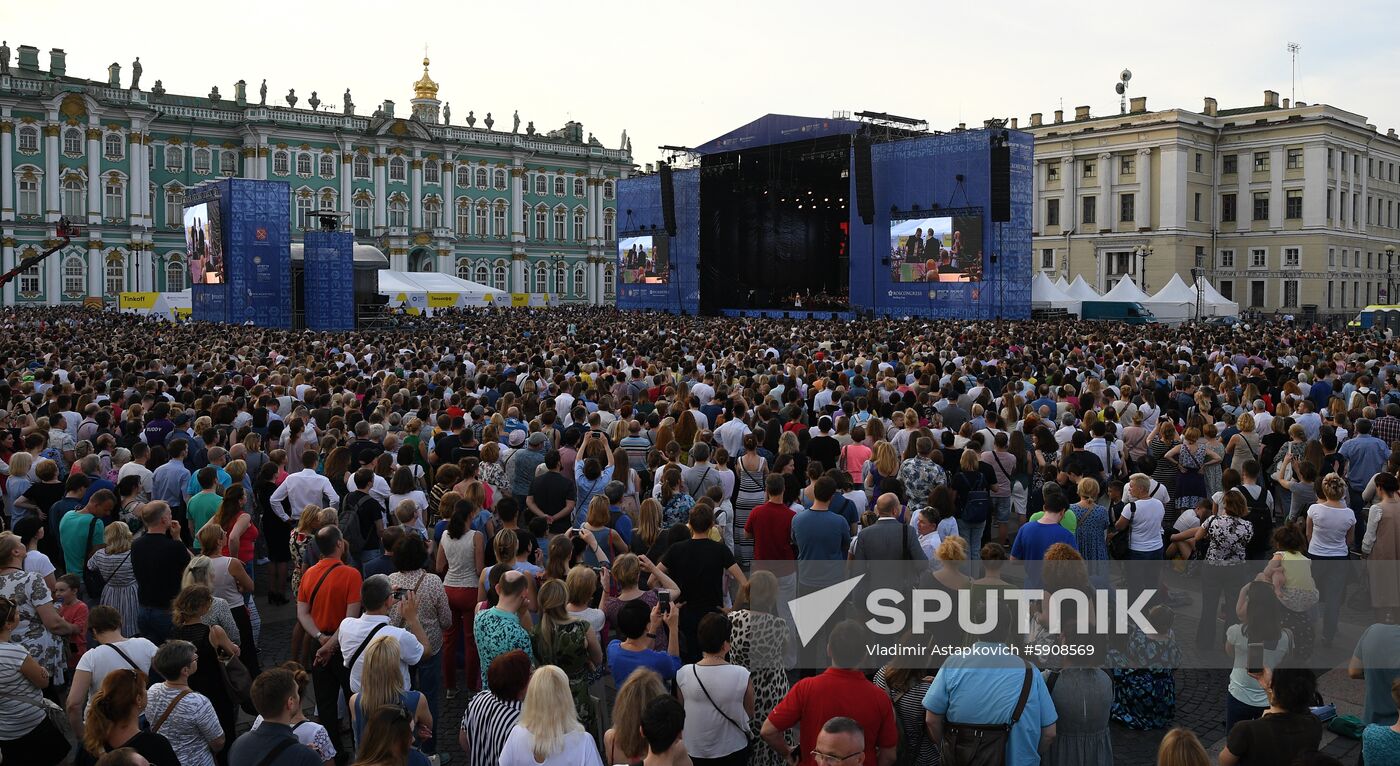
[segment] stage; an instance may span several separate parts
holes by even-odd
[[[942,134],[877,127],[863,121],[768,115],[693,149],[694,167],[625,179],[618,186],[619,238],[618,307],[722,316],[848,318],[861,314],[947,318],[1028,318],[1030,313],[1032,136],[999,127]],[[850,308],[796,308],[797,298],[838,295]]]

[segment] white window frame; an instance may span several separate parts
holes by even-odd
[[[1234,269],[1236,264],[1235,257],[1235,250],[1230,248],[1219,250],[1217,256],[1219,268],[1224,269]]]
[[[406,182],[407,178],[407,160],[402,156],[395,156],[389,158],[388,171],[388,180],[391,182]]]
[[[435,160],[430,159],[423,162],[423,182],[429,184],[441,184],[441,165]]]
[[[555,176],[553,179],[553,188],[554,196],[562,197],[567,195],[566,194],[567,185],[564,176]]]
[[[509,235],[507,222],[508,212],[504,201],[499,201],[493,206],[492,213],[492,235],[498,238],[504,238]]]
[[[567,208],[558,205],[553,212],[553,239],[557,241],[568,241],[568,213]]]
[[[498,168],[494,170],[493,181],[493,189],[502,191],[507,189],[507,177],[505,169]]]
[[[498,261],[492,268],[492,286],[497,289],[502,290],[509,289],[508,280],[509,272],[504,262]]]
[[[88,211],[87,198],[87,187],[85,179],[74,173],[62,181],[60,213],[74,221],[86,217]]]
[[[193,172],[200,175],[207,175],[211,173],[213,168],[212,155],[212,150],[205,147],[196,147],[192,153],[191,159]]]
[[[65,156],[72,157],[82,157],[84,148],[84,139],[83,132],[80,128],[74,127],[68,127],[63,130],[61,142],[62,144],[62,152]]]
[[[612,297],[615,293],[615,273],[612,264],[607,264],[604,269],[604,273],[603,277],[604,283],[604,293],[606,297]]]
[[[1248,268],[1252,270],[1262,269],[1266,269],[1268,264],[1268,248],[1249,248],[1249,257]]]
[[[423,227],[430,230],[435,229],[442,228],[442,204],[441,200],[435,197],[429,197],[422,200],[422,213]]]
[[[372,227],[373,219],[373,204],[372,200],[363,196],[359,196],[352,200],[352,229],[359,231],[367,231]]]
[[[544,241],[548,239],[548,233],[549,209],[542,204],[535,208],[534,215],[534,227],[535,239],[539,241]]]
[[[87,294],[87,264],[82,256],[75,254],[68,254],[63,259],[61,266],[61,290],[64,297],[80,297]]]
[[[586,297],[587,287],[586,272],[582,264],[579,264],[574,268],[572,281],[573,295],[577,297]]]
[[[166,226],[170,228],[180,228],[183,224],[183,211],[185,192],[184,187],[177,183],[173,183],[165,188],[165,218]]]
[[[30,169],[31,178],[25,179],[22,172],[17,173],[16,184],[16,210],[18,216],[38,216],[42,214],[43,178],[39,172]]]
[[[372,163],[369,155],[362,153],[356,153],[352,161],[352,178],[355,180],[370,180],[372,173]]]
[[[479,167],[473,171],[473,180],[472,187],[480,189],[486,189],[490,188],[489,178],[490,174],[487,169]]]
[[[1290,269],[1301,269],[1301,248],[1297,247],[1286,247],[1282,249],[1283,268]]]
[[[613,199],[615,196],[615,184],[613,180],[609,179],[603,183],[603,199]]]
[[[476,264],[473,271],[474,278],[470,280],[484,285],[490,283],[490,267],[484,260]]]
[[[232,177],[238,175],[238,151],[230,149],[222,149],[219,153],[219,159],[220,175]]]
[[[165,168],[167,172],[176,173],[183,172],[184,168],[184,150],[183,146],[166,143],[163,150]]]
[[[42,291],[42,274],[39,263],[21,272],[18,278],[17,291],[22,295],[39,295]],[[21,260],[31,254],[38,254],[31,249],[19,255]]]
[[[615,228],[616,214],[614,209],[610,208],[604,211],[604,225],[603,236],[604,240],[610,243],[615,239]]]
[[[473,214],[472,232],[474,236],[483,238],[489,235],[490,215],[490,204],[484,199],[475,202]]]
[[[315,224],[308,221],[316,208],[316,202],[315,195],[305,188],[295,193],[294,204],[295,212],[293,226],[300,229],[305,229],[309,226],[314,228]]]
[[[113,296],[125,291],[126,277],[125,260],[124,255],[119,252],[115,252],[106,256],[104,260],[104,295]]]
[[[21,125],[17,131],[16,147],[17,151],[27,154],[34,154],[39,152],[39,138],[40,132],[38,127],[33,125]]]
[[[585,180],[582,178],[574,178],[572,186],[574,196],[582,198],[586,196]]]
[[[124,137],[121,133],[115,132],[110,132],[104,135],[103,142],[103,152],[104,158],[114,161],[120,161],[125,159],[125,150],[126,142]]]
[[[463,189],[472,188],[473,170],[470,166],[460,165],[455,168],[455,180],[456,186]]]
[[[573,215],[573,227],[574,241],[583,243],[586,239],[586,213],[584,209],[580,208],[575,208]]]
[[[471,227],[474,210],[470,199],[460,197],[455,207],[455,229],[457,237],[465,237],[471,235]]]
[[[272,171],[274,175],[283,176],[289,175],[291,171],[291,157],[289,152],[285,150],[277,150],[273,152],[272,165]]]
[[[172,257],[165,265],[166,287],[166,291],[175,292],[179,292],[185,289],[188,270],[183,261],[176,257]]]
[[[127,218],[127,207],[126,180],[118,176],[110,176],[103,180],[103,218],[110,220],[123,220]]]
[[[310,152],[303,151],[297,152],[296,159],[296,173],[299,177],[306,178],[312,177],[315,166]]]
[[[317,166],[318,176],[324,179],[334,179],[336,176],[336,156],[332,153],[322,153],[317,161]]]
[[[533,187],[535,196],[547,196],[549,192],[548,177],[541,173],[536,173],[534,177]]]
[[[549,271],[547,267],[543,262],[538,262],[534,270],[534,292],[539,293],[548,293],[549,281]]]
[[[388,202],[388,219],[390,228],[406,228],[408,224],[409,205],[407,200],[401,197],[391,197]]]

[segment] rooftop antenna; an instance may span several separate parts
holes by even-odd
[[[1292,102],[1296,104],[1296,68],[1297,56],[1301,49],[1301,45],[1295,42],[1288,42],[1286,47],[1291,56],[1292,64],[1292,74],[1291,97]]]
[[[1120,97],[1120,114],[1127,114],[1127,101],[1126,94],[1132,75],[1131,71],[1125,68],[1120,74],[1120,80],[1115,86],[1115,91]]]

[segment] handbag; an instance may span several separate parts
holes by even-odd
[[[220,653],[218,659],[221,674],[227,692],[230,698],[236,701],[245,712],[256,715],[256,710],[252,708],[250,696],[252,677],[246,666],[236,657]]]
[[[997,724],[968,724],[945,722],[943,739],[940,744],[941,762],[950,766],[1003,766],[1008,763],[1008,749],[1012,730],[1024,712],[1033,683],[1033,670],[1027,662],[1021,692],[1009,722]]]
[[[1130,541],[1132,529],[1131,519],[1130,524],[1123,529],[1114,531],[1107,539],[1107,546],[1110,559],[1124,560],[1128,558],[1130,550]],[[1135,502],[1129,503],[1126,510],[1130,509],[1135,517],[1136,514]]]
[[[97,601],[106,582],[99,572],[87,566],[86,559],[83,563],[83,588],[88,598],[93,601]],[[94,515],[91,520],[87,531],[85,552],[91,550],[91,540],[98,518]]]

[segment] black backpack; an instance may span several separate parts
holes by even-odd
[[[357,556],[366,548],[366,538],[360,521],[360,510],[364,503],[371,503],[379,510],[380,503],[369,494],[357,490],[348,494],[342,501],[338,516],[338,524],[352,556]]]
[[[962,516],[963,520],[970,524],[976,524],[986,522],[990,513],[991,500],[985,479],[979,471],[972,474],[977,478],[968,490]]]

